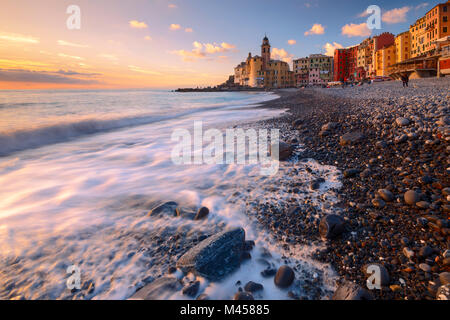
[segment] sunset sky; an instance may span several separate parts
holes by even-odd
[[[2,0],[0,6],[0,89],[69,88],[173,88],[188,86],[216,85],[226,80],[237,64],[245,59],[249,52],[259,54],[261,41],[266,32],[272,45],[274,58],[288,61],[314,53],[331,53],[335,48],[357,44],[372,33],[365,26],[364,12],[369,5],[376,4],[382,8],[382,30],[373,30],[372,35],[387,31],[397,34],[408,29],[409,25],[439,2],[407,1],[389,1],[275,0],[95,0]],[[78,5],[81,10],[81,30],[69,30],[65,24],[70,15],[65,12],[70,5]]]

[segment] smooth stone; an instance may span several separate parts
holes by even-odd
[[[340,143],[342,146],[351,145],[359,142],[364,139],[364,135],[360,132],[356,131],[357,132],[351,132],[347,133],[340,137]]]
[[[130,299],[133,300],[157,300],[164,299],[165,296],[169,296],[177,292],[181,289],[182,285],[177,278],[170,277],[164,277],[160,278],[145,286],[135,293]]]
[[[377,193],[384,201],[389,202],[393,201],[394,200],[394,196],[392,192],[386,189],[379,189]]]
[[[264,288],[262,284],[256,283],[252,281],[249,281],[244,287],[244,289],[245,291],[253,293],[258,291],[262,291]]]
[[[349,178],[354,177],[361,172],[359,171],[361,170],[355,169],[347,169],[349,170],[345,170],[343,174],[345,178]]]
[[[401,127],[406,126],[408,126],[410,123],[411,122],[407,119],[403,117],[400,117],[396,119],[396,124]]]
[[[404,198],[405,202],[409,205],[415,205],[416,203],[420,201],[420,194],[412,190],[408,190],[404,195]]]
[[[332,300],[373,300],[373,296],[369,291],[354,283],[347,281],[340,286],[338,288],[335,292],[332,297]]]
[[[344,219],[340,216],[332,214],[331,215],[327,215],[322,218],[320,223],[319,226],[319,232],[322,238],[325,239],[333,239],[335,238],[344,232],[345,228],[345,223]]]
[[[176,216],[177,215],[177,211],[176,210],[178,206],[179,205],[175,202],[171,201],[170,202],[166,202],[157,206],[151,210],[148,214],[148,216],[153,216],[151,217],[162,215],[160,214],[166,213],[170,215]]]
[[[281,267],[280,267],[277,272],[275,276],[274,281],[275,285],[282,288],[286,288],[290,286],[293,282],[295,278],[294,270],[290,267],[285,265]]]
[[[201,220],[207,217],[209,213],[209,209],[207,207],[203,207],[199,209],[194,219],[195,220]]]
[[[336,129],[338,125],[339,124],[334,122],[330,122],[326,124],[321,127],[321,130],[324,131],[330,131]]]
[[[373,199],[372,202],[373,205],[378,208],[384,208],[386,204],[384,200],[380,199]]]
[[[228,231],[223,231],[204,240],[191,249],[180,258],[177,262],[177,267],[186,273],[191,271],[212,281],[221,279],[239,267],[245,239],[245,231],[241,228],[235,228]]]
[[[434,253],[434,251],[431,247],[427,246],[422,246],[424,247],[421,247],[418,253],[418,257],[424,259],[428,257]]]
[[[450,283],[450,272],[443,272],[439,274],[439,277],[441,284],[445,285]]]
[[[406,247],[404,248],[403,249],[403,253],[408,259],[412,259],[415,255],[415,252],[411,249]]]
[[[293,154],[294,148],[293,146],[284,142],[280,141],[278,145],[278,159],[280,161],[284,161],[288,159]],[[274,155],[274,151],[277,150],[277,145],[273,143],[270,147],[270,154],[273,160],[277,158]]]
[[[254,298],[252,294],[248,292],[239,292],[235,294],[234,299],[235,300],[254,300]]]
[[[427,265],[429,264],[422,263],[420,264],[419,265],[419,269],[420,269],[425,272],[431,272],[431,266]]]
[[[428,209],[430,207],[430,203],[425,201],[419,201],[421,202],[417,202],[416,205],[418,207],[421,209]]]

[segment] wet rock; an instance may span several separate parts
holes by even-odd
[[[243,300],[241,301],[250,300],[254,300],[254,298],[252,294],[248,292],[239,292],[235,294],[234,299],[235,300]]]
[[[411,249],[406,247],[404,248],[403,249],[403,253],[408,259],[412,259],[415,255],[415,252]]]
[[[332,298],[332,300],[373,300],[373,295],[367,290],[363,288],[358,285],[348,281],[345,282],[345,283],[338,287],[338,288],[335,292]]]
[[[407,119],[403,117],[400,117],[396,119],[396,123],[399,127],[408,126],[410,123],[411,122]]]
[[[181,289],[182,285],[178,279],[170,277],[164,277],[160,278],[145,286],[134,294],[130,299],[135,300],[157,300],[162,299],[166,296],[173,294],[177,292]]]
[[[303,119],[298,119],[294,121],[293,120],[292,126],[296,129],[302,128],[301,127],[303,123]]]
[[[343,146],[355,144],[359,142],[364,139],[364,135],[360,132],[356,131],[355,132],[351,132],[347,133],[340,137],[340,144]]]
[[[345,178],[350,178],[354,177],[360,173],[360,170],[356,169],[347,169],[349,170],[345,170],[343,174]]]
[[[280,267],[277,272],[275,276],[274,281],[275,285],[282,288],[286,288],[290,286],[293,282],[295,278],[294,270],[290,267],[285,265],[281,267]]]
[[[376,199],[378,198],[372,200],[372,202],[373,206],[382,209],[380,208],[384,208],[386,204],[383,199]]]
[[[199,209],[194,219],[195,220],[200,220],[204,219],[208,216],[209,212],[209,209],[207,207],[203,207]]]
[[[344,232],[345,228],[345,222],[343,218],[337,215],[331,214],[332,215],[327,215],[322,218],[320,223],[319,226],[319,232],[322,238],[325,239],[333,239],[335,238]]]
[[[421,247],[418,253],[418,257],[422,259],[424,259],[428,257],[434,253],[434,251],[431,247],[427,246],[422,246],[424,247]]]
[[[430,203],[426,201],[420,201],[416,203],[416,206],[420,208],[421,209],[428,209],[430,207]]]
[[[148,214],[148,216],[155,217],[155,216],[159,216],[163,214],[171,215],[172,216],[176,216],[177,214],[176,210],[178,206],[179,205],[175,202],[171,201],[159,205],[152,209]]]
[[[293,153],[294,149],[294,147],[293,146],[284,142],[280,141],[278,147],[274,144],[273,143],[270,147],[270,153],[273,159],[276,159],[276,155],[275,153],[278,148],[278,153],[279,155],[278,160],[283,161],[288,160]]]
[[[412,190],[408,190],[404,195],[404,198],[405,202],[409,205],[415,205],[416,203],[420,201],[420,194]]]
[[[277,270],[275,268],[269,267],[267,268],[261,272],[261,274],[264,278],[268,278],[274,276],[276,274]]]
[[[384,201],[389,202],[393,201],[394,200],[394,196],[392,192],[386,189],[379,189],[377,193]]]
[[[441,284],[446,285],[446,284],[450,284],[450,272],[443,272],[439,274],[439,277]]]
[[[318,178],[320,179],[317,179],[311,182],[310,186],[311,190],[316,190],[320,189],[321,184],[325,182],[326,181],[322,178]]]
[[[200,281],[195,281],[185,286],[182,290],[183,295],[190,296],[188,297],[193,297],[197,294],[200,287]]]
[[[244,289],[245,291],[253,293],[258,291],[262,291],[264,288],[262,284],[256,283],[252,281],[249,281],[244,287]]]
[[[427,265],[429,264],[422,263],[420,264],[419,265],[419,269],[420,269],[425,272],[431,272],[431,266]]]
[[[231,230],[221,232],[206,239],[201,242],[182,256],[177,263],[177,267],[185,272],[192,271],[197,274],[205,277],[210,280],[219,280],[233,271],[240,265],[240,260],[244,245],[245,237],[245,231],[241,228],[236,228]]]

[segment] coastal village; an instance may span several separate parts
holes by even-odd
[[[333,57],[321,54],[314,54],[293,60],[292,67],[285,61],[271,59],[271,45],[266,35],[262,42],[260,55],[253,56],[249,53],[247,59],[234,68],[234,73],[226,82],[215,88],[219,90],[266,89],[274,89],[313,86],[326,86],[335,82],[343,83],[348,82],[380,81],[396,79],[406,76],[411,79],[433,77],[442,77],[450,74],[450,1],[436,5],[423,16],[418,19],[409,29],[397,35],[387,32],[367,38],[359,44],[346,48],[336,49]]]

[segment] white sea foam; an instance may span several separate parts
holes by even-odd
[[[164,273],[169,265],[174,265],[184,248],[176,251],[177,235],[187,238],[195,238],[197,234],[212,234],[230,225],[245,227],[247,238],[256,240],[257,245],[252,254],[255,258],[246,263],[234,274],[221,283],[211,284],[202,279],[202,290],[214,298],[229,299],[236,290],[235,282],[252,280],[263,283],[266,288],[259,298],[285,299],[286,292],[276,289],[270,280],[262,279],[258,274],[261,267],[256,259],[265,247],[271,252],[270,262],[279,267],[288,256],[290,265],[299,266],[297,276],[302,281],[318,272],[324,273],[324,278],[332,282],[333,274],[329,268],[308,259],[309,247],[292,247],[287,251],[245,214],[250,200],[261,197],[282,202],[287,198],[287,192],[272,194],[265,189],[275,183],[280,183],[292,167],[310,166],[328,181],[321,189],[308,195],[318,206],[335,201],[333,188],[339,188],[339,173],[334,167],[322,167],[313,160],[282,165],[277,176],[269,178],[260,176],[258,165],[208,165],[174,166],[170,159],[172,144],[169,139],[173,128],[192,128],[193,121],[201,119],[206,126],[227,126],[238,122],[276,116],[280,111],[246,108],[227,108],[204,111],[173,119],[80,138],[72,141],[20,152],[0,159],[0,298],[53,299],[70,299],[74,296],[66,287],[66,267],[75,264],[81,269],[83,285],[95,284],[90,291],[83,289],[84,299],[127,299],[141,286]],[[200,222],[174,217],[148,217],[147,213],[158,201],[174,200],[187,207],[208,206],[212,212],[206,221]],[[312,177],[305,171],[298,179],[307,181]],[[178,294],[166,297],[174,299],[185,298]]]

